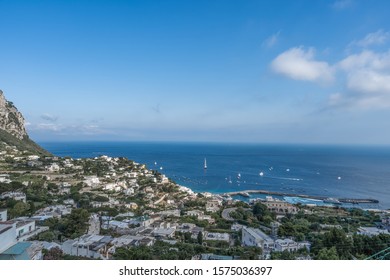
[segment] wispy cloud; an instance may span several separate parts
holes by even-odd
[[[55,122],[59,119],[58,118],[57,116],[52,116],[54,115],[48,114],[47,113],[42,115],[41,114],[41,119],[45,120],[46,121]]]
[[[272,61],[271,65],[271,69],[276,73],[281,74],[285,76],[295,80],[299,80],[315,82],[329,82],[333,80],[333,71],[327,62],[315,60],[315,51],[312,47],[306,50],[302,47],[295,47],[297,48],[292,48],[284,52],[279,55]]]
[[[48,123],[29,123],[28,130],[35,132],[42,132],[53,133],[57,135],[95,135],[106,134],[110,133],[110,131],[99,126],[95,124],[74,124],[66,125],[68,124]]]
[[[277,31],[279,32],[273,34],[265,40],[264,39],[263,46],[264,46],[268,48],[271,48],[276,45],[279,40],[280,35],[281,31]]]
[[[351,7],[353,4],[354,3],[353,0],[338,0],[334,2],[331,6],[333,9],[338,10],[343,10]]]
[[[389,39],[390,37],[390,32],[387,32],[381,29],[377,31],[372,33],[367,34],[364,38],[360,40],[354,41],[348,47],[355,46],[366,48],[372,46],[376,46],[385,44]]]

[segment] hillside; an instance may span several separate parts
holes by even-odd
[[[29,153],[43,155],[50,155],[50,153],[41,147],[30,139],[24,125],[25,121],[23,116],[17,109],[12,102],[7,101],[2,91],[0,89],[0,148],[3,149],[6,145],[11,146],[15,146],[18,150],[22,151],[26,151]]]

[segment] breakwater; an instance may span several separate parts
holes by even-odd
[[[324,196],[308,195],[300,194],[296,194],[281,192],[262,190],[245,190],[243,191],[228,192],[221,194],[224,196],[233,196],[238,195],[246,197],[250,196],[250,194],[258,194],[271,195],[280,196],[297,197],[311,199],[315,199],[324,201],[325,200],[329,200],[329,197]],[[349,203],[353,204],[368,203],[379,203],[379,200],[375,199],[367,198],[334,198],[341,203]]]

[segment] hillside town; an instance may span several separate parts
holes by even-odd
[[[0,156],[0,259],[29,259],[33,260],[50,259],[192,259],[202,260],[233,259],[365,259],[389,247],[390,237],[390,211],[367,211],[355,208],[325,207],[294,205],[269,196],[265,199],[248,203],[218,194],[197,193],[172,181],[163,174],[127,159],[103,155],[93,158],[76,159],[34,154],[2,142]]]

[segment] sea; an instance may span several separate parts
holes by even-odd
[[[40,145],[55,155],[63,157],[81,158],[96,157],[103,155],[115,157],[126,157],[136,162],[146,164],[149,169],[156,170],[164,174],[179,184],[190,188],[196,192],[222,193],[249,190],[265,190],[292,194],[292,196],[281,198],[288,201],[298,203],[324,205],[322,201],[294,197],[294,194],[301,195],[322,196],[332,198],[343,198],[378,199],[379,203],[365,204],[343,204],[344,207],[356,207],[368,209],[390,209],[390,147],[348,146],[305,145],[207,143],[141,142],[41,142]],[[243,200],[257,198],[264,198],[265,195],[251,194],[250,197],[234,197]]]

